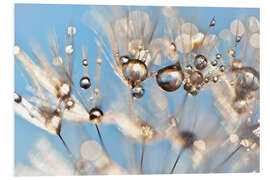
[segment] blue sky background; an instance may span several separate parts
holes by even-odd
[[[83,15],[89,10],[89,6],[85,5],[52,5],[30,4],[15,4],[15,44],[20,45],[32,58],[30,42],[34,40],[40,43],[46,54],[50,57],[50,50],[48,46],[48,34],[53,28],[63,43],[64,31],[68,24],[72,23],[76,26],[77,32],[75,38],[75,60],[74,71],[75,73],[73,78],[75,82],[79,82],[82,72],[81,65],[81,45],[88,45],[89,59],[95,59],[97,55],[97,48],[94,42],[94,35],[89,29],[81,20]],[[231,22],[236,18],[245,19],[250,16],[256,16],[259,20],[259,9],[245,8],[241,9],[237,8],[210,8],[200,7],[196,8],[192,7],[181,7],[181,14],[186,21],[191,21],[192,15],[194,16],[194,23],[202,29],[205,29],[214,15],[217,21],[216,26],[211,32],[217,33],[226,27],[228,28]],[[40,136],[46,136],[64,156],[68,157],[60,141],[55,137],[29,123],[15,114],[15,164],[19,162],[29,164],[27,154],[35,141]],[[79,141],[75,138],[79,136],[81,140],[90,138],[97,139],[97,134],[93,125],[79,125],[73,126],[64,122],[63,129],[63,136],[66,140],[68,144],[72,144],[71,150],[74,152],[75,156],[79,154]],[[122,142],[123,138],[118,132],[115,127],[106,127],[101,125],[101,129],[103,133],[105,142],[109,152],[120,165],[125,166],[125,160],[119,152],[119,146]],[[28,95],[25,89],[25,84],[16,66],[22,67],[19,63],[15,63],[15,91],[22,95]],[[117,78],[113,76],[110,68],[104,60],[102,69],[102,73],[108,73],[108,77],[113,78],[117,86],[122,86]],[[94,78],[95,72],[94,67],[90,74]],[[107,78],[102,83],[105,90]],[[167,148],[166,143],[160,147]],[[106,94],[107,99],[111,94]]]

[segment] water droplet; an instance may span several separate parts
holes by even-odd
[[[192,88],[192,84],[187,82],[187,83],[184,84],[184,90],[188,92],[190,92]]]
[[[221,59],[222,55],[218,53],[217,55],[216,53],[216,59]]]
[[[237,75],[236,80],[237,78],[237,87],[248,90],[253,91],[257,90],[259,87],[259,73],[254,69],[250,67],[243,67],[245,68],[241,68],[236,71]]]
[[[194,60],[194,66],[197,68],[195,69],[202,70],[207,66],[207,60],[205,56],[201,55],[197,55]]]
[[[183,78],[183,73],[182,75],[181,69],[179,64],[174,65],[168,66],[158,71],[157,75],[156,76],[156,80],[160,88],[166,91],[171,92],[176,90],[181,86]]]
[[[211,65],[214,66],[218,65],[217,64],[217,62],[218,61],[215,60],[211,61]]]
[[[96,62],[99,66],[102,62],[102,59],[100,58],[98,58]]]
[[[144,62],[140,61],[141,60],[131,59],[133,60],[129,60],[128,63],[124,64],[123,69],[123,73],[125,77],[129,82],[133,86],[134,86],[138,83],[139,83],[143,81],[147,78],[148,71],[147,67]]]
[[[190,65],[186,65],[185,68],[185,72],[189,74],[191,74],[193,70],[193,67]]]
[[[67,109],[69,110],[73,108],[75,104],[73,100],[70,98],[68,98],[65,100],[66,108]]]
[[[204,80],[204,83],[208,83],[209,82],[209,78],[206,77]]]
[[[217,21],[213,18],[211,21],[209,26],[213,27],[214,25],[215,27],[216,22]]]
[[[94,122],[92,123],[97,124],[100,122],[101,122],[102,116],[103,118],[103,113],[101,109],[97,108],[94,108],[90,110],[89,114],[89,118],[90,122]]]
[[[22,100],[22,98],[19,94],[15,93],[13,94],[14,100],[16,103],[20,103]]]
[[[232,57],[235,57],[235,50],[234,49],[230,49],[229,51],[229,55]]]
[[[236,36],[235,42],[236,41],[238,44],[241,40],[241,36]]]
[[[67,83],[62,83],[59,88],[57,86],[58,92],[58,97],[62,97],[62,98],[70,95],[71,90],[71,86]]]
[[[193,88],[190,92],[189,90],[189,94],[193,96],[196,96],[198,93],[198,91],[194,89]]]
[[[135,86],[132,90],[132,95],[133,97],[138,99],[142,97],[144,94],[144,88],[140,85]]]
[[[213,77],[213,80],[211,80],[215,83],[217,83],[219,79],[218,76]]]
[[[247,108],[247,102],[244,100],[239,98],[235,98],[233,102],[232,106],[235,111],[239,113],[243,113],[246,112]]]
[[[84,66],[88,66],[88,60],[87,59],[83,59],[82,64]]]
[[[192,85],[197,85],[202,83],[203,81],[203,76],[199,71],[195,71],[191,74],[190,79],[190,81]]]
[[[84,89],[88,89],[91,85],[90,79],[87,77],[83,77],[82,79],[81,77],[80,83],[80,87]]]
[[[129,60],[129,57],[127,56],[121,56],[120,58],[120,62],[123,64],[127,64]]]
[[[219,68],[220,71],[223,72],[225,71],[225,66],[223,65],[222,64]]]

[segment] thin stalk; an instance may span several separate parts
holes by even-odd
[[[183,153],[185,150],[185,148],[182,148],[179,152],[179,153],[173,166],[170,172],[170,174],[173,174],[176,166]]]
[[[213,171],[214,172],[215,172],[220,168],[228,161],[232,158],[232,156],[240,150],[242,146],[240,145],[230,154],[229,155],[229,156],[220,163]]]
[[[144,154],[145,144],[145,140],[143,140],[142,147],[141,159],[140,164],[140,171],[143,175],[143,164]]]
[[[96,129],[98,133],[99,139],[102,147],[106,154],[109,156],[108,152],[106,148],[101,134],[99,128],[97,124],[95,124]]]

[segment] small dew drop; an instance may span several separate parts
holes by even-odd
[[[223,65],[222,64],[219,68],[220,71],[223,72],[225,71],[225,66]]]
[[[82,79],[81,77],[80,83],[80,87],[84,89],[88,89],[91,85],[90,79],[87,77],[83,77]]]
[[[142,97],[144,94],[144,88],[140,85],[135,86],[132,90],[132,95],[133,97],[138,99]]]
[[[215,83],[217,83],[219,79],[218,76],[213,77],[213,80],[211,80]]]
[[[22,100],[22,98],[19,94],[15,93],[13,94],[14,100],[16,103],[20,103]]]
[[[209,26],[213,27],[214,25],[215,27],[216,22],[217,21],[213,18],[211,21]]]
[[[83,59],[82,64],[84,66],[88,66],[88,60],[87,59]]]
[[[127,56],[121,56],[120,59],[121,64],[127,64],[129,60],[129,57]]]
[[[74,102],[71,98],[67,98],[66,102],[65,100],[66,108],[66,109],[70,110],[74,107],[75,103]]]
[[[218,61],[215,60],[211,61],[211,65],[214,66],[218,65],[217,64],[217,62]]]
[[[222,57],[222,55],[218,53],[217,55],[216,53],[216,59],[221,59]]]

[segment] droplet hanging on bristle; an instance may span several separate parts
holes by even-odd
[[[144,94],[144,89],[142,85],[139,85],[135,86],[132,90],[132,95],[133,97],[138,99],[142,97]]]
[[[215,27],[216,21],[214,17],[211,21],[209,26],[213,27],[214,25]]]
[[[83,77],[82,79],[81,77],[80,83],[80,87],[84,89],[88,89],[91,85],[90,79],[87,77]]]
[[[157,75],[156,76],[156,80],[160,88],[166,91],[171,92],[176,90],[181,86],[183,78],[185,78],[182,76],[184,76],[182,72],[181,73],[181,68],[179,64],[174,65],[168,66],[158,71]]]
[[[84,66],[88,66],[88,60],[87,59],[83,59],[82,64]]]
[[[254,69],[250,67],[244,67],[237,70],[236,69],[237,86],[238,86],[243,89],[245,89],[249,91],[254,91],[258,89],[259,87],[259,73]]]
[[[207,58],[205,56],[201,55],[197,55],[194,60],[194,66],[197,68],[195,69],[202,70],[207,66]]]
[[[14,100],[16,103],[20,103],[22,100],[22,98],[19,94],[15,93],[13,94]]]
[[[99,124],[97,123],[101,122],[103,115],[103,113],[101,109],[97,108],[94,108],[90,110],[89,115],[89,121],[95,124]]]
[[[124,76],[132,86],[133,86],[143,81],[147,78],[148,72],[147,66],[146,66],[144,62],[140,61],[141,60],[131,59],[133,60],[129,60],[128,63],[124,64],[123,68],[123,72]]]
[[[223,65],[222,64],[219,68],[220,71],[223,72],[225,71],[225,66]]]
[[[69,110],[73,108],[75,104],[73,100],[71,98],[67,98],[65,101],[66,110],[67,109]]]
[[[120,59],[121,64],[127,64],[129,60],[129,57],[127,56],[121,56]]]

